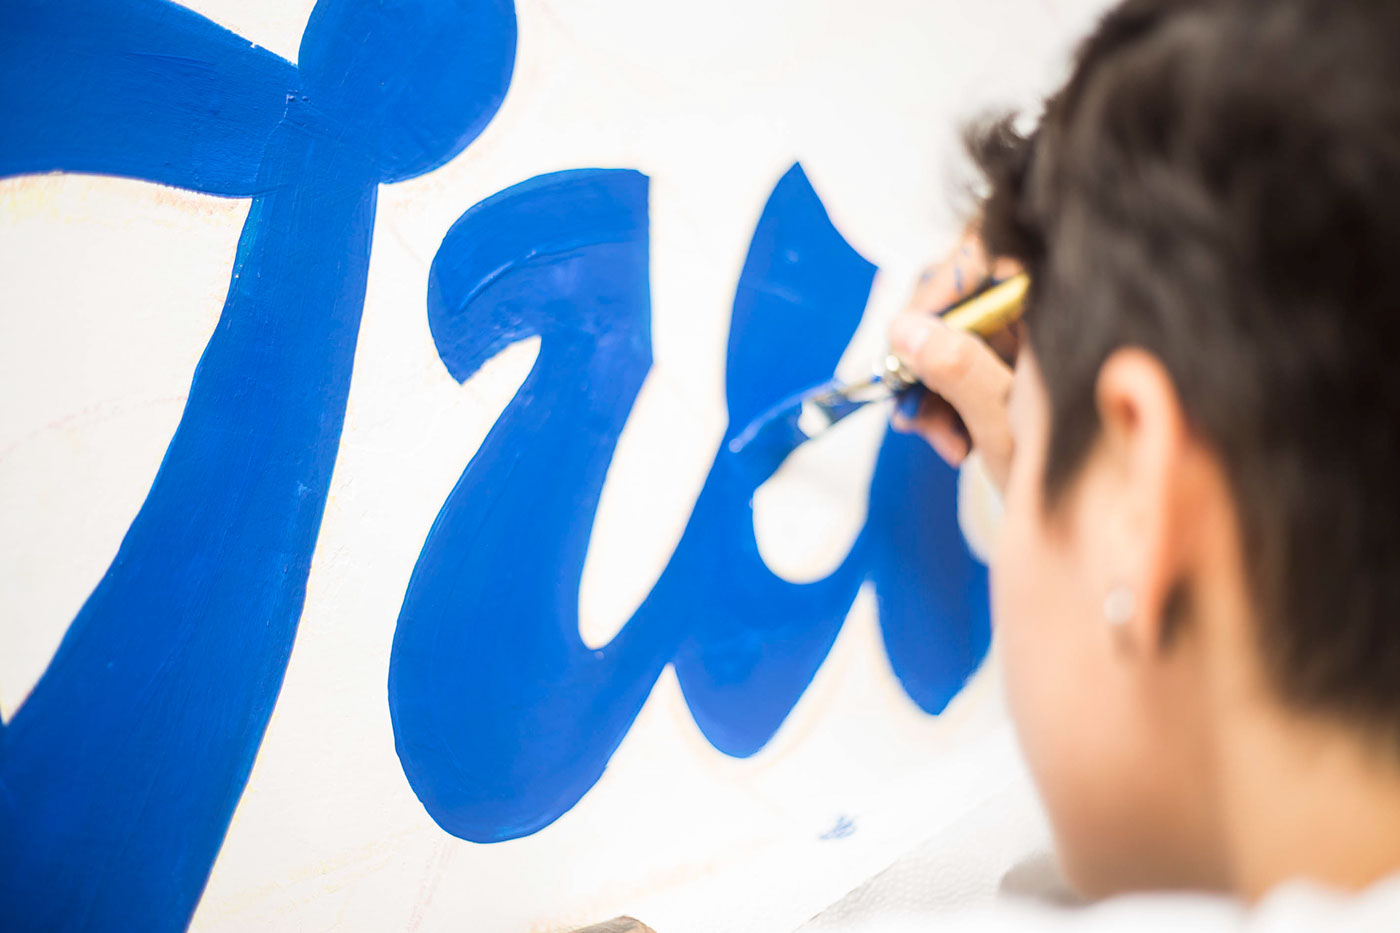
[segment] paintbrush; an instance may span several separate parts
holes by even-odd
[[[848,383],[835,378],[795,394],[767,410],[731,439],[728,446],[731,453],[776,467],[794,449],[870,403],[899,398],[903,409],[906,402],[916,402],[927,390],[892,352],[879,361],[869,378]],[[987,338],[1011,325],[1021,315],[1030,281],[1024,273],[997,282],[946,309],[939,317],[949,326]]]

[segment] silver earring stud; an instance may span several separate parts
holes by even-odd
[[[1122,627],[1132,620],[1136,612],[1136,601],[1134,592],[1129,586],[1119,585],[1110,589],[1104,598],[1103,611],[1107,622],[1115,627]]]

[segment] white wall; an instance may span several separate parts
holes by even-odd
[[[443,833],[414,798],[394,751],[384,687],[395,620],[418,550],[442,500],[533,361],[534,343],[514,346],[462,386],[439,363],[423,311],[428,265],[449,225],[472,203],[537,173],[576,167],[635,167],[651,176],[654,367],[620,443],[596,523],[579,603],[585,640],[605,642],[643,598],[670,556],[724,429],[723,357],[734,284],[758,213],[778,176],[799,159],[845,237],[880,268],[865,323],[845,362],[864,366],[922,263],[949,243],[957,227],[957,123],[988,104],[1033,100],[1062,74],[1068,45],[1103,4],[1094,0],[712,0],[704,5],[632,0],[520,0],[516,74],[502,110],[477,142],[441,170],[382,190],[348,413],[296,644],[278,706],[193,924],[195,930],[551,930],[630,911],[665,932],[790,929],[929,834],[1011,786],[1024,786],[988,671],[940,718],[925,716],[907,700],[887,665],[868,593],[858,601],[824,668],[773,742],[751,760],[725,758],[699,734],[668,671],[597,787],[558,822],[527,838],[483,847]],[[144,497],[179,417],[194,365],[217,320],[247,204],[111,177],[46,175],[0,181],[0,619],[0,671],[0,713],[8,720],[42,671],[72,617],[103,573]],[[772,569],[795,580],[819,576],[838,562],[863,521],[863,497],[881,424],[869,418],[840,443],[806,451],[758,497],[757,533]],[[201,0],[189,6],[283,56],[293,59],[311,0]],[[858,829],[844,840],[817,838],[844,816]]]

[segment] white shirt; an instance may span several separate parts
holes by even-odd
[[[1224,897],[1184,894],[1146,894],[1117,897],[1086,907],[1058,907],[1030,901],[1003,901],[975,911],[941,916],[935,922],[925,915],[897,914],[870,917],[834,928],[844,933],[1047,933],[1159,933],[1186,931],[1193,933],[1299,933],[1317,931],[1328,933],[1393,933],[1400,930],[1400,873],[1389,877],[1356,894],[1339,893],[1305,882],[1289,882],[1274,890],[1252,908]]]

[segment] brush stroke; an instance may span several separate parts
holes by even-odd
[[[745,450],[742,470],[728,445],[773,399],[830,376],[864,309],[875,269],[838,234],[799,165],[777,183],[760,217],[735,294],[727,360],[728,431],[670,562],[641,606],[608,645],[590,650],[579,636],[577,606],[584,558],[608,463],[650,363],[646,180],[635,172],[595,170],[544,175],[496,195],[466,212],[443,240],[430,272],[428,318],[443,363],[462,382],[507,343],[538,334],[542,343],[534,367],[448,496],[428,535],[404,598],[390,658],[389,698],[396,745],[406,776],[428,813],[451,835],[483,843],[533,834],[569,810],[600,777],[666,664],[673,663],[695,721],[717,749],[734,756],[752,755],[770,740],[822,664],[862,582],[873,581],[891,662],[910,696],[927,712],[940,712],[981,660],[988,641],[985,569],[968,553],[956,523],[954,474],[920,442],[892,433],[883,442],[872,483],[868,522],[840,566],[823,580],[797,585],[778,578],[764,565],[754,537],[751,497],[782,460],[779,452],[755,475],[760,452]]]
[[[53,171],[100,173],[148,180],[214,195],[247,196],[255,194],[264,152],[300,84],[295,66],[189,10],[163,0],[8,0],[0,6],[0,110],[6,131],[0,147],[0,176]]]
[[[253,194],[222,315],[193,377],[186,407],[153,484],[112,564],[71,625],[43,676],[0,735],[0,912],[8,929],[181,930],[188,924],[256,755],[289,658],[340,435],[365,289],[378,185],[430,170],[457,155],[485,125],[503,100],[514,58],[515,24],[510,0],[365,2],[322,0],[310,16],[296,68],[175,4],[154,1],[38,3],[21,0],[0,12],[0,61],[5,61],[0,171],[104,171],[219,194]]]

